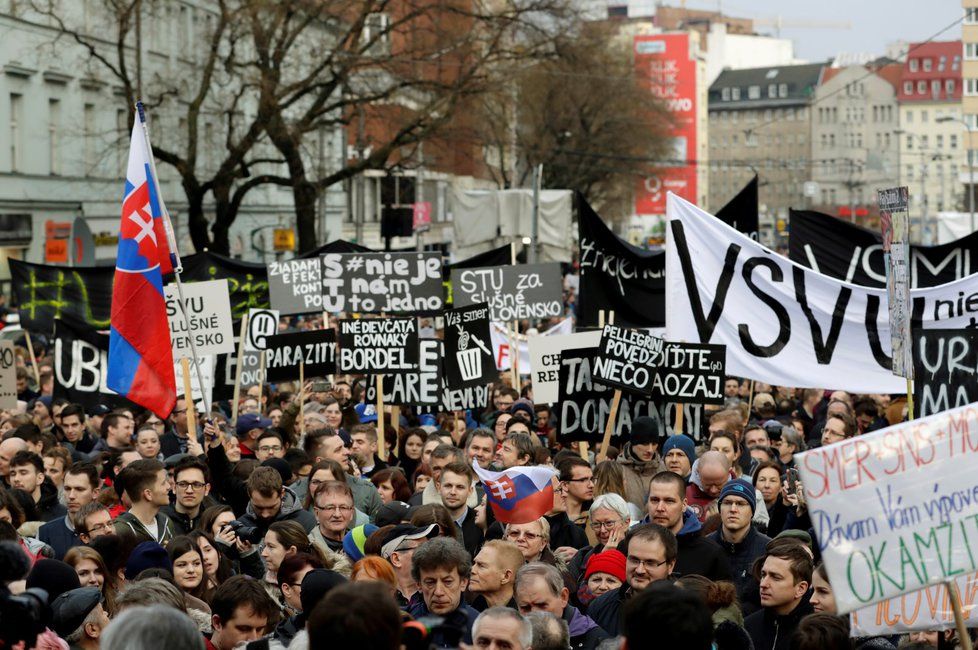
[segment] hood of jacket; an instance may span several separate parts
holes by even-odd
[[[568,624],[569,636],[573,638],[579,636],[586,634],[589,630],[599,627],[591,618],[583,614],[574,606],[568,605],[564,611],[563,618]]]
[[[699,459],[697,459],[692,466],[690,475],[688,479],[687,484],[694,485],[702,491],[702,481],[699,470]]]
[[[276,521],[284,519],[296,512],[303,509],[294,491],[288,487],[284,487],[284,492],[281,507],[279,512],[275,517]],[[246,510],[247,515],[258,520],[258,518],[253,509],[252,505],[249,500]]]
[[[42,514],[50,509],[59,505],[58,490],[49,480],[44,480],[40,486],[41,495],[37,504],[38,509]]]
[[[699,521],[695,513],[692,510],[688,509],[683,512],[683,524],[680,530],[677,534],[677,538],[688,536],[698,536],[702,528],[702,525]]]

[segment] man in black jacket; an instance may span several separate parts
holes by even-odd
[[[517,573],[515,589],[516,602],[521,613],[525,615],[533,611],[546,611],[567,622],[570,636],[570,647],[575,650],[594,650],[598,644],[610,635],[592,619],[583,614],[575,607],[569,604],[569,591],[559,570],[552,565],[541,562],[532,562],[521,567]]]
[[[37,536],[39,540],[51,546],[55,553],[56,559],[62,559],[69,549],[83,543],[76,531],[72,518],[81,508],[95,500],[99,493],[100,481],[97,469],[90,463],[74,464],[65,474],[64,491],[67,504],[67,514],[63,517],[55,519],[41,526]]]
[[[813,564],[810,552],[800,543],[792,541],[774,544],[768,549],[760,570],[760,600],[762,609],[745,618],[744,627],[750,636],[756,650],[787,650],[792,633],[802,618],[813,611],[806,595],[812,580]]]
[[[170,519],[173,525],[175,535],[186,535],[195,529],[202,513],[208,507],[217,503],[209,497],[211,487],[208,467],[195,457],[187,457],[178,462],[173,472],[175,498],[174,502],[162,508],[162,512]]]
[[[482,530],[476,523],[476,511],[467,505],[468,498],[473,491],[474,474],[469,466],[462,463],[452,463],[443,468],[435,482],[443,504],[448,510],[462,534],[463,545],[472,557],[476,556],[483,542],[484,534]]]
[[[58,501],[58,489],[45,477],[43,461],[38,454],[25,450],[17,452],[11,459],[9,464],[10,472],[9,477],[11,487],[22,490],[31,495],[37,507],[41,520],[47,522],[64,517],[67,513],[66,508]]]
[[[686,508],[686,484],[684,479],[674,472],[664,471],[655,475],[651,480],[648,503],[648,516],[645,521],[657,524],[668,529],[676,536],[678,544],[678,556],[674,570],[679,576],[698,574],[713,580],[731,580],[731,573],[729,565],[720,547],[714,542],[701,535],[702,526],[694,513]]]
[[[753,571],[753,565],[757,558],[763,556],[770,538],[756,530],[752,525],[752,519],[756,505],[756,494],[754,486],[744,479],[734,479],[725,484],[718,498],[721,521],[721,528],[706,538],[720,546],[727,558],[733,574],[733,581],[737,588],[738,600],[745,615],[749,615],[760,608],[759,586]]]

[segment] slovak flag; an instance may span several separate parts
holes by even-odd
[[[495,518],[503,524],[521,524],[535,521],[554,508],[554,491],[551,479],[557,474],[552,468],[538,466],[524,467],[513,467],[501,472],[484,470],[474,461],[473,468],[483,485],[488,503],[492,508]]]
[[[161,276],[173,270],[167,230],[144,129],[143,115],[139,115],[133,126],[127,170],[112,298],[107,380],[107,386],[122,396],[151,410],[163,420],[170,415],[176,400],[174,365]]]

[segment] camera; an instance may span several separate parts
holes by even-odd
[[[41,633],[46,629],[50,619],[50,610],[48,604],[48,594],[45,590],[36,588],[27,589],[21,594],[14,596],[5,588],[0,587],[0,620],[3,624],[0,628],[0,647],[11,647],[20,642],[24,642],[25,646],[29,648],[34,646],[37,635]]]
[[[227,524],[235,534],[240,541],[257,544],[262,542],[263,536],[257,527],[249,525],[241,520],[233,520]]]
[[[402,643],[405,650],[427,650],[431,648],[458,648],[464,636],[467,625],[467,621],[464,614],[457,611],[445,617],[432,615],[404,622],[402,628]]]

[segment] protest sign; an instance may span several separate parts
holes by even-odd
[[[320,258],[296,259],[281,262],[272,262],[268,265],[267,278],[271,308],[279,311],[281,315],[287,315],[319,312],[323,310],[323,293],[322,262]]]
[[[299,365],[304,364],[304,377],[326,376],[336,372],[335,347],[335,331],[330,329],[279,334],[265,337],[266,350],[265,355],[266,380],[272,382],[300,378]],[[242,385],[248,385],[243,380]]]
[[[667,333],[668,340],[723,344],[727,350],[727,372],[776,385],[803,387],[827,386],[856,393],[900,393],[906,390],[905,381],[892,375],[886,291],[847,284],[794,264],[737,232],[686,201],[674,196],[669,203],[670,235],[667,245],[668,318]],[[962,329],[978,316],[978,296],[971,278],[957,282],[911,292],[913,328]]]
[[[525,319],[543,319],[562,316],[563,311],[562,282],[559,263],[454,269],[451,276],[454,304],[458,308],[483,303],[489,303],[493,320],[506,322]]]
[[[333,312],[345,311],[365,313],[399,313],[422,314],[436,312],[444,307],[441,261],[441,254],[411,252],[387,253],[330,253],[322,256],[322,303],[324,311]]]
[[[978,406],[968,405],[808,451],[795,457],[800,472],[809,512],[840,614],[977,571],[978,555],[972,549],[978,546],[978,483],[972,469],[978,453]]]
[[[202,391],[199,376],[196,369],[196,363],[194,359],[189,359],[189,375],[191,387],[192,400],[196,403],[203,401],[208,404],[212,403],[214,382],[215,360],[215,355],[207,355],[200,358],[200,368],[204,384],[204,391]],[[182,368],[182,362],[175,362],[174,367],[176,386],[176,394],[178,398],[185,395]]]
[[[15,409],[17,405],[16,364],[16,359],[14,351],[14,345],[12,341],[5,340],[0,342],[0,409]]]
[[[850,632],[852,637],[864,637],[899,634],[912,631],[939,630],[953,629],[955,625],[954,614],[947,588],[943,585],[935,585],[911,593],[905,594],[850,613]],[[978,627],[978,573],[970,572],[955,578],[954,583],[960,598],[967,628]]]
[[[532,336],[528,339],[530,372],[535,404],[554,403],[559,400],[559,385],[558,376],[560,365],[560,356],[562,352],[582,348],[594,348],[600,344],[601,330],[554,336]]]
[[[723,387],[726,376],[725,365],[725,347],[720,345],[697,344],[666,342],[664,346],[661,363],[651,381],[650,387],[653,398],[686,404],[704,404],[723,405],[725,401]]]
[[[247,328],[244,347],[245,351],[265,350],[267,337],[278,333],[280,315],[277,310],[269,309],[248,309],[248,315]]]
[[[76,328],[61,320],[56,320],[54,331],[54,377],[53,398],[66,398],[69,402],[81,404],[87,409],[100,404],[115,406],[129,402],[106,386],[108,366],[108,334],[94,332],[87,328]]]
[[[199,356],[232,352],[235,348],[227,281],[222,280],[183,284],[185,311],[180,308],[179,297],[176,285],[166,285],[164,289],[166,308],[174,359],[192,358],[191,337],[196,345],[196,352]]]
[[[53,331],[55,318],[66,321],[76,326],[84,325],[96,329],[109,328],[114,267],[65,267],[31,263],[10,259],[11,286],[22,326],[26,330],[49,333]]]
[[[858,285],[880,288],[886,287],[886,275],[881,235],[836,217],[814,211],[790,210],[789,259],[824,275]],[[932,287],[961,279],[978,272],[978,233],[973,233],[955,241],[935,246],[910,245],[910,281],[912,289]]]
[[[398,406],[437,406],[441,404],[443,387],[441,363],[442,355],[442,342],[435,339],[424,339],[419,342],[417,363],[409,372],[383,376],[383,403]],[[376,404],[376,391],[377,381],[373,378],[369,378],[366,385],[365,403]]]
[[[914,333],[914,403],[921,417],[978,401],[978,330],[919,330]]]
[[[651,394],[653,382],[657,372],[657,368],[662,362],[664,341],[640,330],[620,327],[609,323],[603,328],[593,368],[594,378],[603,384],[627,391],[642,394]]]
[[[338,371],[344,373],[397,374],[411,372],[418,365],[419,343],[418,322],[416,318],[401,318],[363,319],[343,319],[339,321],[339,354]]]
[[[489,309],[487,303],[445,311],[444,341],[447,354],[444,359],[446,384],[452,388],[462,388],[487,384],[498,377],[491,347]]]
[[[892,371],[894,375],[912,379],[913,361],[911,343],[909,257],[909,194],[906,186],[877,191],[885,262],[887,270],[887,292],[889,308],[892,355]]]
[[[212,394],[213,400],[232,400],[234,393],[237,363],[237,353],[215,355],[214,383]],[[244,350],[242,356],[242,370],[240,380],[242,387],[264,384],[265,380],[261,364],[260,351],[252,351]]]
[[[210,251],[206,251],[182,257],[183,269],[181,277],[185,283],[215,280],[227,280],[231,306],[232,320],[239,321],[250,308],[268,308],[269,304],[268,275],[266,265],[228,258]]]
[[[489,385],[475,386],[458,389],[451,388],[443,381],[441,404],[441,409],[447,411],[478,410],[485,409],[489,403],[490,389]]]

